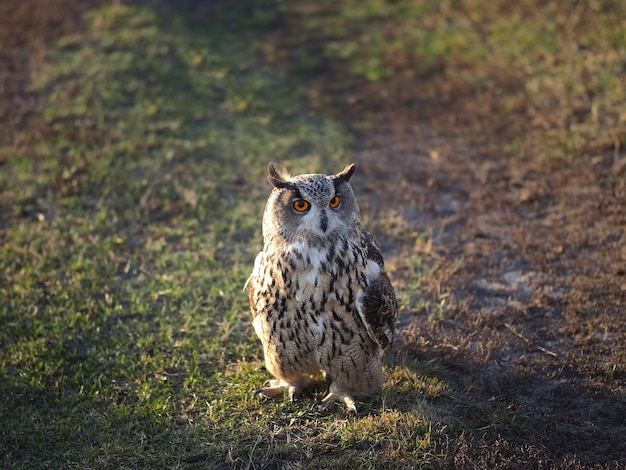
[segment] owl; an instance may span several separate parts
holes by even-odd
[[[383,353],[391,344],[397,316],[397,303],[393,288],[386,273],[380,247],[370,233],[361,228],[359,209],[349,181],[356,169],[353,163],[336,175],[306,174],[292,177],[269,163],[268,181],[274,186],[263,215],[263,250],[256,256],[253,271],[247,282],[255,332],[262,342],[266,368],[275,379],[256,393],[271,398],[287,392],[291,400],[313,382],[324,377],[330,382],[329,392],[319,404],[320,409],[337,400],[356,414],[355,397],[369,395],[381,389],[386,379],[383,373],[381,360]]]

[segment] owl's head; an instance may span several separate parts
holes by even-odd
[[[268,169],[268,179],[274,188],[267,202],[263,219],[263,234],[265,238],[277,235],[288,242],[299,241],[312,243],[330,239],[335,241],[338,236],[347,236],[359,227],[359,209],[349,181],[357,167],[353,164],[349,165],[342,171],[336,175],[304,174],[293,177],[286,173],[278,170],[272,162]]]

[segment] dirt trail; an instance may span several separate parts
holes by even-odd
[[[403,217],[423,232],[433,233],[433,255],[444,268],[428,289],[431,299],[446,299],[445,320],[434,323],[422,312],[402,319],[404,347],[424,361],[436,360],[447,368],[447,378],[464,392],[450,418],[477,422],[485,415],[484,441],[469,437],[470,446],[458,445],[452,458],[456,464],[469,464],[471,448],[499,445],[503,463],[542,461],[554,464],[585,462],[626,464],[626,275],[626,178],[626,158],[618,152],[608,152],[591,160],[547,161],[500,154],[496,145],[477,142],[472,124],[443,127],[441,121],[453,121],[455,110],[434,109],[435,124],[423,117],[429,111],[427,102],[414,110],[390,99],[375,111],[386,118],[376,137],[370,139],[370,148],[360,155],[365,170],[374,181],[384,175],[374,197],[403,208]],[[613,185],[608,182],[621,175],[621,184]],[[365,103],[359,113],[367,112]],[[488,420],[496,412],[500,417]],[[394,273],[401,280],[403,272]]]

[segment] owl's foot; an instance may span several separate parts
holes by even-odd
[[[269,387],[264,387],[255,391],[254,394],[261,396],[265,398],[275,398],[281,394],[286,391],[288,392],[290,401],[293,402],[295,401],[295,396],[300,392],[299,388],[286,382],[282,380],[277,379],[273,379],[269,381]]]
[[[321,410],[326,409],[330,403],[336,402],[340,402],[344,403],[348,411],[353,412],[355,416],[359,417],[358,416],[356,405],[354,400],[349,394],[335,391],[333,393],[332,389],[318,404],[318,408]]]

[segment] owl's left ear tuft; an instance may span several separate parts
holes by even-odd
[[[356,164],[352,163],[344,168],[341,172],[334,176],[333,180],[335,187],[343,183],[347,183],[350,179],[356,170]]]
[[[277,169],[276,165],[271,161],[268,166],[268,181],[276,188],[281,188],[292,187],[294,184],[285,180],[285,175]]]

